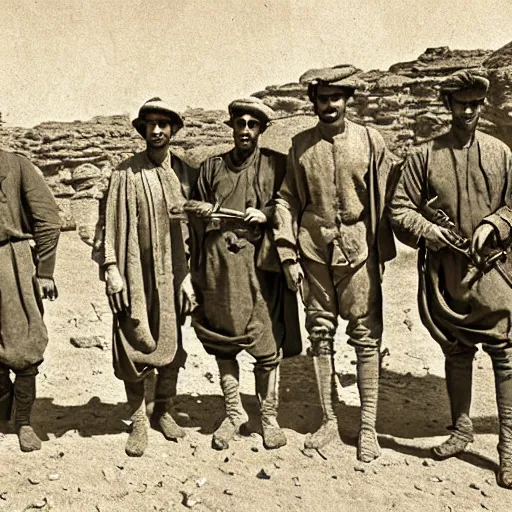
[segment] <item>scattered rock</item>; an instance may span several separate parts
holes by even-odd
[[[261,469],[256,476],[259,479],[268,480],[272,477],[263,469]]]
[[[434,476],[430,478],[430,481],[435,482],[442,482],[445,480],[442,477]]]
[[[366,468],[361,464],[356,464],[354,467],[354,471],[364,473],[366,472]]]
[[[196,486],[199,488],[203,487],[207,482],[207,479],[203,477],[202,477],[197,480],[196,481]]]
[[[469,484],[469,487],[472,489],[479,490],[482,488],[479,485],[473,482]]]
[[[232,496],[234,494],[232,490],[228,489],[226,489],[222,492],[225,494],[229,496]]]
[[[182,503],[182,504],[188,508],[192,508],[196,505],[200,503],[201,503],[201,498],[191,493],[186,493],[182,491],[183,498]]]
[[[90,348],[95,347],[103,349],[108,345],[106,341],[105,336],[101,335],[80,335],[78,336],[74,336],[70,338],[71,344],[77,348]]]
[[[111,468],[104,468],[103,470],[102,468],[102,473],[106,482],[108,483],[112,483],[116,480],[116,476],[115,471]]]
[[[259,452],[259,449],[256,447],[251,447],[251,451],[253,452],[257,452],[255,453]]]
[[[292,477],[292,481],[296,487],[300,487],[301,485],[299,478],[300,477],[294,476],[296,477]]]
[[[48,474],[48,480],[52,481],[56,481],[60,479],[60,474],[58,473],[52,473]]]
[[[28,479],[29,483],[33,485],[37,485],[40,484],[40,480],[37,478],[33,477],[29,477]]]
[[[483,496],[489,498],[493,495],[488,491],[484,490],[481,490],[482,497]]]
[[[424,461],[423,459],[422,465],[426,467],[434,467],[435,465],[434,461],[433,461],[430,459],[425,459]]]

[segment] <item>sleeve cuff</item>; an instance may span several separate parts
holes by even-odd
[[[484,218],[482,222],[487,223],[493,226],[497,232],[499,239],[502,243],[508,241],[511,236],[511,229],[512,227],[510,221],[504,219],[499,213],[495,213]]]

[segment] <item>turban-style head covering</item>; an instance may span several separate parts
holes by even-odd
[[[450,108],[449,100],[452,95],[456,95],[456,99],[466,102],[484,100],[487,94],[489,87],[489,80],[479,75],[467,70],[461,70],[449,76],[440,88],[440,92],[443,102],[447,108]]]
[[[300,77],[299,82],[308,85],[308,96],[314,104],[316,100],[316,94],[318,85],[326,85],[334,87],[338,87],[346,89],[349,97],[353,95],[356,89],[366,89],[369,85],[358,76],[361,70],[351,65],[342,65],[333,67],[309,70]]]
[[[261,124],[260,129],[260,133],[263,133],[270,123],[273,118],[275,113],[273,109],[266,105],[261,99],[254,97],[248,97],[246,98],[238,99],[231,102],[228,107],[230,118],[230,120],[224,123],[231,127],[234,126],[232,122],[235,117],[246,114],[250,114],[259,120]]]
[[[137,131],[142,137],[146,138],[145,125],[146,115],[150,113],[157,113],[162,114],[168,117],[171,123],[173,135],[183,127],[184,123],[180,115],[169,107],[167,103],[162,100],[158,97],[154,97],[144,103],[139,110],[138,117],[133,120],[132,124]]]

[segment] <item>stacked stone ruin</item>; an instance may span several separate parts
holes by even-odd
[[[375,70],[364,72],[362,76],[369,84],[368,90],[358,92],[348,106],[348,117],[375,127],[382,133],[390,150],[401,158],[411,145],[436,135],[447,127],[450,118],[439,97],[439,88],[445,76],[459,69],[473,69],[486,75],[491,80],[491,90],[479,129],[499,137],[512,147],[512,42],[495,52],[484,50],[451,50],[445,47],[427,49],[416,61],[395,64],[387,71]],[[126,115],[97,117],[87,122],[78,121],[67,123],[47,122],[30,129],[0,127],[0,148],[15,151],[26,155],[41,169],[59,204],[64,229],[76,229],[77,223],[83,239],[90,242],[97,213],[97,202],[104,192],[112,168],[120,161],[143,149],[144,141],[133,129]],[[315,122],[312,106],[307,97],[306,86],[300,82],[270,87],[254,94],[276,110],[278,119],[263,136],[263,144],[282,151],[287,150],[291,136]],[[173,149],[193,165],[197,165],[208,156],[227,150],[231,144],[231,131],[224,123],[226,116],[224,112],[189,108],[184,114],[185,126],[173,140]]]

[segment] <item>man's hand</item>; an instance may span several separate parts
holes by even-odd
[[[300,284],[304,278],[304,274],[301,266],[299,262],[295,262],[290,260],[283,263],[283,269],[288,287],[292,292],[296,293],[298,290]]]
[[[196,298],[195,292],[192,283],[191,279],[191,275],[189,272],[184,279],[181,285],[180,289],[181,311],[182,315],[190,314],[197,308],[198,304]]]
[[[245,212],[245,216],[244,221],[251,224],[262,224],[267,222],[267,217],[262,211],[252,207],[248,207]]]
[[[41,297],[44,299],[48,299],[52,301],[58,298],[58,290],[55,283],[53,278],[45,278],[37,277],[37,281],[39,286]]]
[[[452,244],[451,240],[451,236],[449,230],[436,224],[432,224],[432,229],[425,235],[424,235],[426,247],[430,250],[437,251]]]
[[[109,300],[109,304],[113,313],[120,313],[129,309],[129,306],[124,288],[124,282],[117,266],[115,265],[109,265],[105,271],[106,287],[106,292]]]
[[[195,200],[190,200],[185,203],[184,208],[185,212],[195,215],[199,217],[209,217],[212,213],[214,209],[214,205],[208,202],[201,201]]]
[[[476,263],[479,265],[492,250],[497,248],[497,242],[498,242],[495,228],[490,223],[483,223],[474,230],[471,246],[471,252]]]

